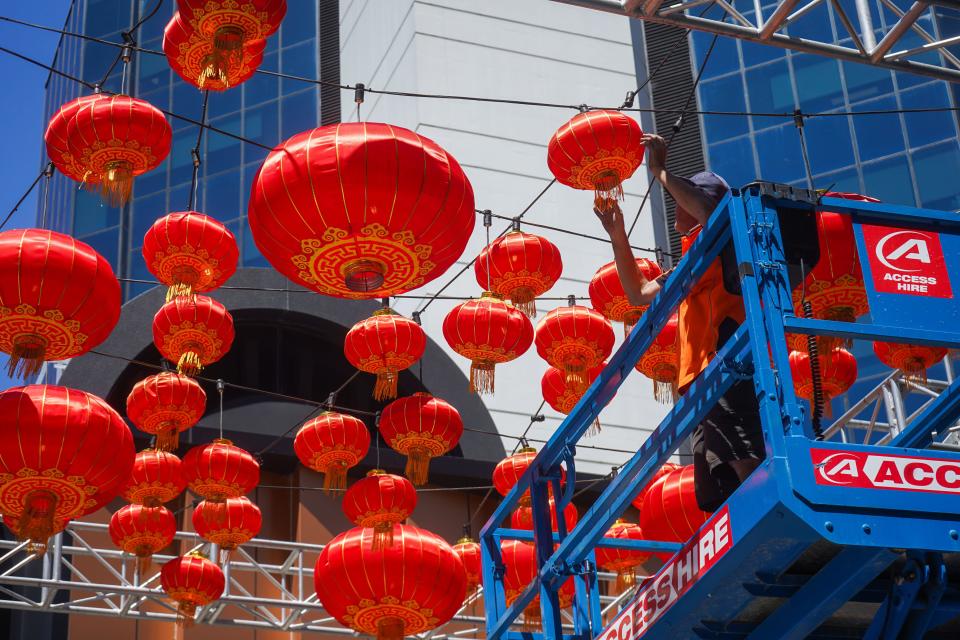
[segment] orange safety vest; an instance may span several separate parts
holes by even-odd
[[[703,371],[717,352],[721,324],[728,318],[739,324],[744,321],[745,316],[742,298],[727,291],[724,286],[721,262],[719,256],[708,268],[699,281],[694,284],[684,301],[680,304],[678,312],[679,352],[679,373],[678,386],[682,391]],[[703,228],[699,226],[682,239],[682,254],[686,253]]]

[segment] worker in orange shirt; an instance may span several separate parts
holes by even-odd
[[[699,506],[705,511],[715,511],[764,459],[765,451],[757,399],[752,380],[738,380],[721,398],[693,433],[693,447],[696,495]],[[678,310],[678,336],[680,361],[678,387],[682,395],[745,318],[741,296],[725,290],[721,263],[718,257],[692,288]],[[675,230],[682,235],[682,246],[684,254],[729,188],[724,180],[711,172],[698,173],[690,178],[677,177],[665,168],[667,149],[664,139],[654,134],[644,134],[649,170],[676,202]],[[648,305],[660,290],[667,274],[655,280],[647,280],[636,264],[625,230],[623,214],[617,205],[604,211],[595,210],[611,240],[618,273],[626,295],[632,306]]]

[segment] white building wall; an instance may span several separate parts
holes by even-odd
[[[617,106],[637,83],[628,19],[542,0],[341,0],[341,79],[346,83],[362,82],[373,88],[429,93],[514,98],[575,105]],[[552,178],[546,164],[546,145],[553,132],[577,111],[561,109],[368,94],[360,112],[363,119],[401,125],[435,140],[458,159],[474,186],[477,207],[508,216],[517,215]],[[652,400],[652,382],[634,373],[602,416],[603,432],[581,444],[634,452],[663,416],[666,408]],[[496,368],[496,393],[484,400],[502,434],[521,435],[541,401],[540,379],[547,366],[533,348],[515,362]],[[528,227],[527,231],[544,235],[560,248],[564,264],[563,277],[547,296],[587,295],[587,284],[597,269],[613,258],[608,244]],[[592,194],[555,184],[524,219],[600,236],[604,233],[592,211]],[[628,458],[628,453],[578,448],[578,471],[601,474]],[[485,245],[485,231],[480,219],[462,259],[449,273],[413,293],[434,293]],[[441,328],[446,313],[458,302],[438,299],[421,316],[426,333],[445,346]],[[647,187],[647,172],[643,167],[626,184],[624,209],[631,220]],[[563,418],[546,406],[546,422],[533,424],[528,437],[546,441]],[[651,248],[654,244],[650,212],[646,210],[632,237],[632,244]],[[474,297],[481,291],[471,269],[444,293]],[[343,92],[344,121],[358,119],[352,95]],[[393,306],[406,316],[423,304],[416,300],[398,300]],[[541,302],[538,310],[541,315],[563,302]],[[508,225],[497,219],[491,230],[493,237]],[[424,382],[430,387],[430,362],[424,362]],[[505,437],[503,446],[512,451],[518,441]],[[470,363],[451,351],[466,372]],[[615,325],[618,345],[622,342],[622,325]]]

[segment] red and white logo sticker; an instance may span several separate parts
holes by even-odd
[[[859,488],[930,492],[960,495],[960,462],[938,458],[874,454],[860,451],[839,451],[835,449],[810,449],[816,483],[822,485]]]
[[[952,298],[952,291],[939,234],[930,232],[874,225],[862,225],[863,232],[874,285],[878,292],[945,298]]]
[[[644,581],[631,605],[624,609],[617,618],[612,621],[605,631],[598,636],[598,640],[634,640],[643,636],[664,613],[724,555],[733,547],[728,507],[724,507],[702,526],[697,535],[685,544],[681,551],[654,576]]]

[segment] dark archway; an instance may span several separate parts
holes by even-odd
[[[355,372],[343,355],[342,346],[347,329],[378,307],[375,302],[338,300],[296,288],[271,269],[241,269],[224,288],[213,293],[233,314],[237,337],[228,355],[202,372],[202,384],[208,396],[207,413],[197,426],[185,434],[184,443],[208,441],[217,432],[219,419],[217,388],[211,380],[221,379],[249,390],[228,385],[224,394],[224,434],[251,451],[258,452],[270,447],[263,462],[278,471],[294,468],[292,439],[297,427],[316,407],[293,399],[265,394],[258,390],[321,402]],[[438,481],[453,480],[488,481],[492,466],[506,454],[490,415],[479,398],[469,392],[467,377],[437,344],[429,339],[424,359],[425,385],[412,371],[402,372],[399,382],[400,396],[426,390],[456,406],[468,428],[456,449],[433,465],[432,478]],[[152,317],[163,303],[164,291],[158,287],[138,296],[124,305],[120,322],[110,338],[95,350],[105,355],[89,354],[68,364],[60,383],[89,391],[103,397],[123,415],[127,393],[137,381],[156,372],[156,368],[128,362],[134,360],[157,366],[162,360],[152,341]],[[337,396],[337,405],[374,413],[384,406],[372,399],[373,377],[362,373]],[[381,451],[383,463],[395,468],[403,463],[398,456],[384,446]],[[361,416],[374,434],[373,416]],[[375,451],[370,451],[369,466],[375,465]]]

